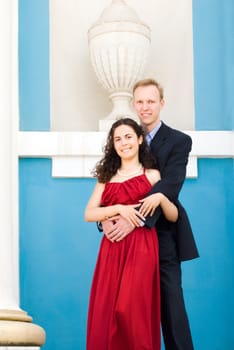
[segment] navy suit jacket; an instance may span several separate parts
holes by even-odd
[[[158,232],[162,232],[171,228],[176,231],[176,244],[178,257],[180,261],[189,260],[199,256],[190,223],[186,212],[179,201],[178,196],[186,176],[186,167],[188,160],[189,152],[191,151],[192,143],[190,136],[170,127],[163,123],[151,142],[150,146],[151,150],[157,161],[161,176],[161,180],[154,185],[150,193],[151,194],[158,192],[162,193],[175,203],[178,208],[179,216],[177,223],[169,223],[162,214],[160,208],[157,209],[153,217],[147,217],[145,225],[151,227],[155,225]]]

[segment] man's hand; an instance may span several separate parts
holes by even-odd
[[[125,238],[135,227],[134,225],[124,218],[119,215],[118,215],[102,222],[102,225],[105,236],[111,241],[114,242],[118,242]]]
[[[160,193],[156,193],[151,195],[150,195],[140,201],[142,204],[139,210],[139,213],[145,217],[148,215],[152,216],[153,215],[156,208],[160,205],[162,197],[162,194]]]

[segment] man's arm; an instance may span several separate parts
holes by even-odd
[[[190,136],[186,135],[184,137],[179,139],[174,145],[167,159],[163,169],[160,168],[161,180],[155,184],[149,194],[152,194],[158,192],[162,193],[171,200],[177,199],[182,186],[185,179],[186,173],[186,168],[188,161],[189,152],[191,151],[192,143]]]
[[[190,136],[184,134],[174,145],[167,159],[163,169],[160,169],[161,176],[161,180],[155,184],[149,194],[149,195],[160,192],[164,194],[168,198],[172,201],[177,199],[185,178],[186,174],[186,168],[188,161],[189,152],[191,151],[192,143]],[[153,227],[160,216],[161,212],[160,206],[155,211],[154,215],[151,216],[147,215],[145,225],[149,227]],[[146,199],[142,205],[142,209],[144,212],[147,206],[147,213],[149,213],[151,209]]]

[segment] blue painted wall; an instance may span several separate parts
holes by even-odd
[[[33,316],[35,322],[43,326],[48,334],[44,350],[70,350],[74,349],[85,350],[85,333],[89,288],[101,236],[94,223],[85,223],[83,219],[84,208],[94,185],[94,179],[51,179],[51,161],[47,159],[21,159],[20,164],[20,241],[21,251],[20,255],[21,283],[21,306]],[[183,264],[184,289],[196,350],[219,349],[232,349],[234,344],[234,334],[232,330],[234,321],[233,308],[233,263],[234,229],[232,220],[234,191],[233,190],[233,164],[231,159],[215,160],[199,160],[199,179],[186,181],[181,195],[182,200],[188,211],[200,251],[201,258]]]
[[[195,350],[201,350],[214,349],[218,350],[225,349],[234,349],[234,338],[232,327],[234,320],[233,309],[234,311],[234,303],[231,295],[234,285],[234,278],[233,271],[234,261],[232,249],[234,242],[234,238],[233,234],[234,230],[233,212],[234,206],[234,186],[233,159],[201,159],[198,165],[199,178],[196,180],[187,180],[181,194],[181,199],[187,208],[196,237],[200,253],[200,258],[183,264],[184,287],[188,310],[195,342]]]
[[[23,131],[48,131],[50,128],[50,107],[49,74],[49,0],[19,0],[19,94],[20,116],[20,129]]]
[[[195,125],[197,130],[233,130],[234,126],[234,111],[233,102],[234,80],[234,64],[233,60],[234,44],[234,23],[233,19],[234,9],[234,2],[231,0],[193,0],[193,24],[194,58],[195,99]]]
[[[43,350],[85,350],[85,336],[88,295],[100,239],[95,224],[85,223],[83,219],[84,208],[94,185],[94,179],[51,179],[51,161],[47,159],[21,159],[19,171],[20,191],[20,275],[21,307],[34,317],[34,322],[43,326],[47,334],[47,340]],[[234,180],[232,159],[203,159],[198,162],[199,178],[186,180],[180,197],[189,213],[200,251],[201,258],[183,264],[183,284],[196,350],[228,350],[234,348],[234,338],[232,327],[234,322],[233,309],[233,256],[232,251],[234,226],[233,222],[234,194],[233,186]],[[234,125],[234,115],[232,97],[234,87],[232,54],[234,50],[232,12],[233,14],[233,0],[194,0],[193,7],[196,130],[232,130]],[[50,127],[49,98],[49,0],[19,0],[19,20],[20,124],[21,130],[47,131]]]
[[[20,239],[21,302],[22,306],[33,318],[35,322],[43,326],[47,334],[45,349],[54,350],[84,349],[86,321],[86,313],[88,298],[88,292],[100,237],[96,230],[95,224],[86,224],[83,218],[84,208],[88,197],[94,185],[94,179],[82,179],[78,180],[56,179],[51,179],[51,161],[47,159],[21,159],[20,164]]]

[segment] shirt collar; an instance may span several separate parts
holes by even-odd
[[[148,143],[149,145],[150,143],[155,136],[158,131],[160,128],[162,124],[161,120],[158,125],[146,135],[146,139]]]

